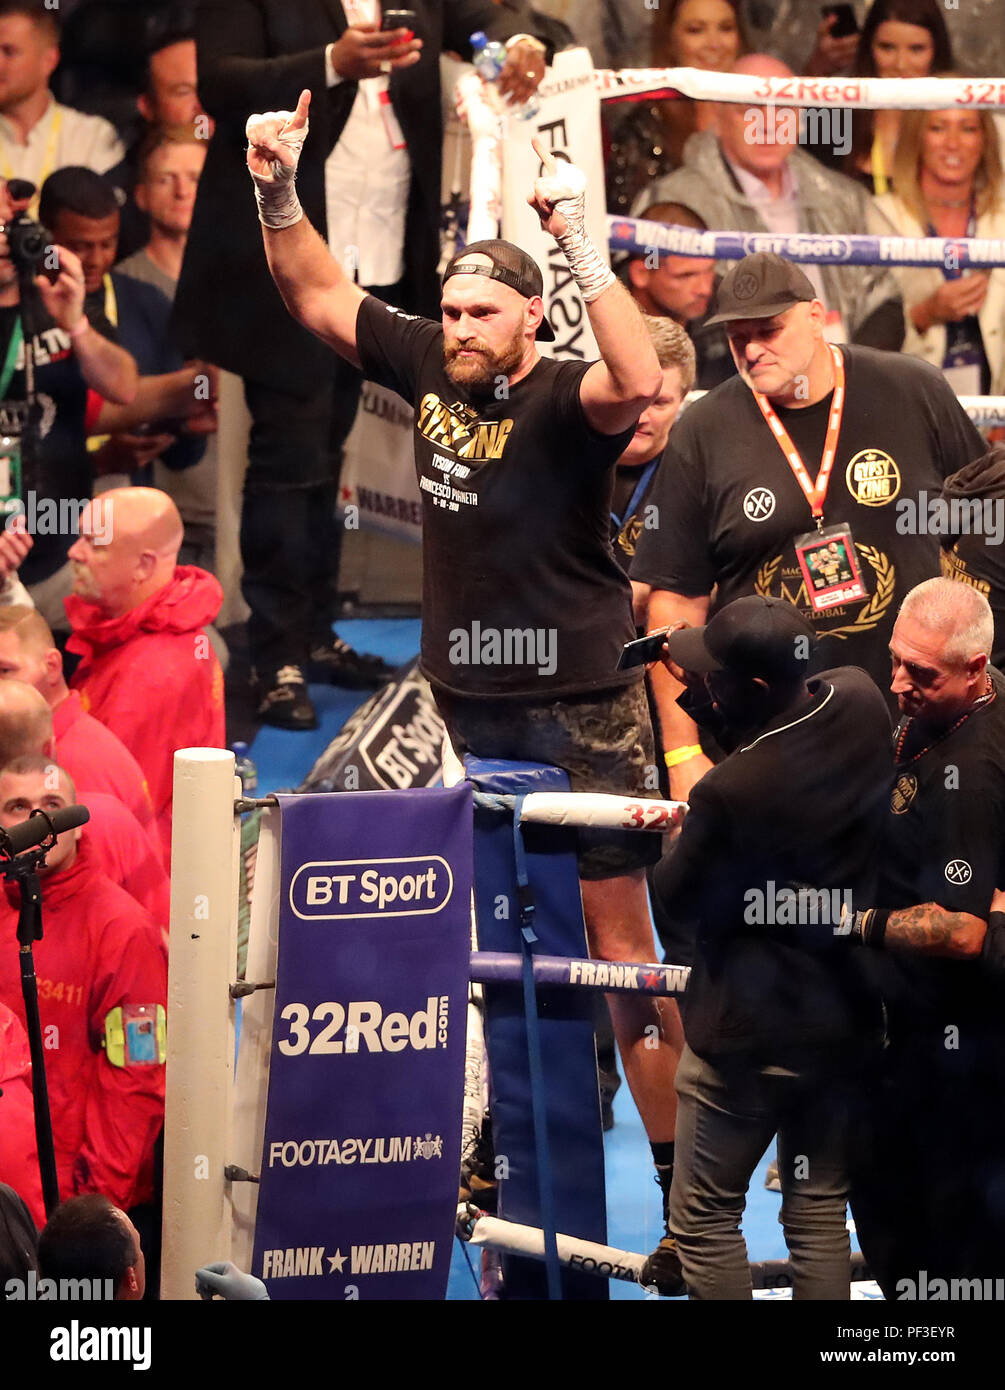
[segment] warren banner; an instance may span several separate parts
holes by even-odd
[[[282,836],[279,944],[273,1035],[252,1271],[265,1280],[272,1299],[442,1299],[445,1295],[453,1241],[460,1151],[472,878],[472,806],[470,787],[281,797]]]

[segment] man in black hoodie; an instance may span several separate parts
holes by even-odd
[[[945,480],[940,498],[924,498],[927,509],[924,526],[941,536],[941,569],[946,577],[971,585],[988,600],[994,619],[994,638],[990,659],[992,665],[1000,669],[1005,663],[1005,552],[1005,444],[996,444],[985,454],[954,473]],[[906,522],[910,514],[901,501],[898,506]],[[919,507],[918,528],[920,532],[922,513]]]
[[[750,1273],[740,1225],[749,1177],[777,1132],[783,1191],[782,1218],[797,1298],[848,1299],[850,1246],[846,1228],[848,1115],[856,1075],[882,1039],[882,1009],[863,969],[865,955],[844,931],[841,911],[869,901],[875,885],[873,857],[883,819],[892,766],[889,717],[883,696],[865,672],[847,666],[807,679],[813,629],[794,607],[777,599],[748,596],[728,604],[704,627],[671,632],[668,656],[685,672],[704,676],[718,739],[735,750],[695,785],[680,840],[654,872],[654,891],[666,913],[696,926],[695,961],[683,1009],[686,1044],[677,1074],[678,1122],[667,1240],[675,1240],[692,1299],[750,1299]]]

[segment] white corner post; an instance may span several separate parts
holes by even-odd
[[[164,1174],[163,1241],[161,1279],[163,1300],[195,1299],[195,1269],[211,1261],[229,1259],[231,1244],[231,1198],[223,1167],[228,1163],[233,1109],[235,1010],[227,989],[236,976],[237,903],[240,826],[234,815],[234,799],[242,794],[232,751],[189,747],[175,752],[174,772]]]

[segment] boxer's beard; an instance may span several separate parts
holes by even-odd
[[[494,351],[478,340],[461,345],[444,343],[444,365],[446,373],[452,382],[467,389],[474,394],[491,393],[498,384],[498,377],[505,377],[518,366],[522,359],[524,350],[524,340],[522,332],[518,330],[501,350]],[[480,356],[460,359],[461,346],[470,351],[476,351]]]

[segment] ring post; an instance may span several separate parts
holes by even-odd
[[[191,748],[175,752],[174,773],[164,1172],[162,1298],[170,1300],[196,1299],[194,1273],[203,1263],[230,1257],[230,1204],[225,1177],[231,1124],[234,1063],[234,1008],[227,991],[236,970],[236,949],[239,825],[234,814],[234,801],[241,793],[230,750]]]

